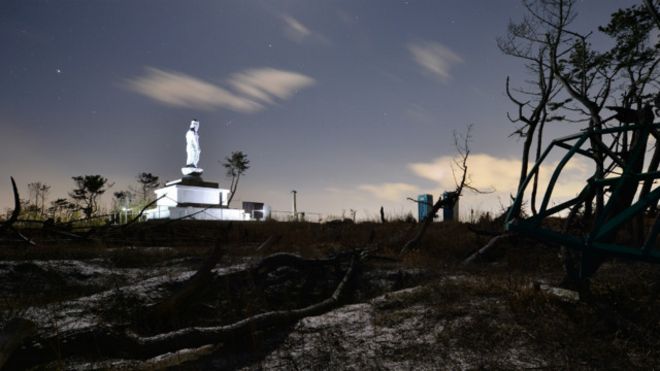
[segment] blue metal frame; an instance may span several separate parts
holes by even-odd
[[[660,232],[660,217],[656,219],[642,246],[629,246],[609,242],[609,237],[618,231],[624,224],[645,211],[649,206],[657,205],[660,198],[660,186],[654,186],[649,194],[633,203],[624,210],[615,215],[611,215],[617,201],[621,196],[621,189],[632,181],[641,182],[650,179],[660,179],[660,171],[635,172],[631,165],[642,158],[647,140],[651,132],[660,128],[660,122],[649,125],[639,124],[584,132],[554,140],[546,149],[531,170],[518,191],[515,200],[506,217],[505,226],[508,231],[517,232],[544,242],[561,245],[580,251],[590,251],[639,260],[660,263],[660,250],[654,249],[657,237]],[[600,178],[595,175],[587,180],[585,186],[577,197],[550,208],[548,208],[556,182],[565,166],[576,154],[593,159],[591,149],[582,147],[592,135],[615,134],[625,132],[636,132],[640,135],[638,143],[645,143],[632,149],[621,176]],[[560,232],[543,225],[543,221],[553,215],[582,203],[591,191],[600,189],[610,185],[611,193],[603,210],[598,216],[591,231],[585,236],[576,236]],[[534,217],[520,218],[525,191],[534,177],[539,171],[541,164],[555,147],[568,150],[555,169],[550,179],[538,213]],[[617,158],[613,158],[617,165],[621,165]]]

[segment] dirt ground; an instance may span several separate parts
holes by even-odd
[[[101,239],[73,240],[38,229],[20,231],[34,240],[36,247],[9,237],[0,240],[0,320],[5,340],[17,318],[29,321],[33,329],[7,359],[4,369],[288,369],[611,369],[651,369],[660,364],[660,307],[656,283],[660,272],[655,266],[616,260],[606,263],[593,280],[588,295],[556,288],[563,276],[558,250],[523,238],[506,239],[480,260],[466,266],[461,262],[490,239],[474,233],[463,223],[433,223],[419,249],[401,256],[399,251],[414,230],[415,223],[233,223],[182,221],[174,223],[139,223]],[[165,317],[153,308],[181,291],[215,252],[221,254],[208,279]],[[332,297],[346,277],[345,289],[332,304],[298,318],[239,326],[247,319],[311,307]],[[198,332],[161,348],[125,340],[173,336],[193,328]],[[218,331],[236,327],[216,342]]]

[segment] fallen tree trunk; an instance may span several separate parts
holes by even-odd
[[[184,363],[194,361],[211,354],[216,351],[219,347],[218,345],[207,344],[196,348],[189,348],[183,349],[173,352],[166,353],[146,360],[129,360],[119,359],[109,360],[91,363],[85,363],[71,367],[75,369],[102,370],[159,370],[178,366]]]
[[[128,362],[137,361],[144,365],[152,364],[149,359],[159,359],[158,357],[175,357],[186,349],[197,348],[203,353],[209,348],[203,348],[208,345],[214,345],[233,339],[246,337],[251,333],[288,326],[305,317],[324,313],[337,305],[348,289],[350,281],[357,270],[357,265],[365,256],[353,252],[348,267],[331,296],[317,303],[298,309],[269,311],[252,316],[227,325],[200,327],[190,327],[151,336],[140,336],[124,326],[119,327],[99,326],[88,329],[64,333],[49,337],[32,338],[28,345],[15,352],[9,361],[9,368],[24,369],[46,364],[57,359],[77,358],[92,354],[103,357],[124,359]],[[305,259],[291,254],[275,254],[264,259],[258,264],[243,272],[262,274],[281,265],[311,265],[311,267],[338,261],[345,256],[317,261]]]
[[[133,333],[127,332],[126,339],[146,354],[188,348],[211,343],[217,343],[243,332],[248,332],[265,329],[274,326],[286,325],[308,316],[317,315],[331,309],[340,299],[354,273],[357,259],[353,257],[344,276],[330,297],[313,305],[298,309],[274,311],[262,313],[239,321],[229,325],[208,327],[192,327],[147,337],[139,336]]]

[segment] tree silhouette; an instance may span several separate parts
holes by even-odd
[[[28,184],[29,194],[29,202],[32,207],[38,212],[40,216],[43,216],[45,211],[45,201],[50,190],[51,186],[48,185],[39,181]]]
[[[58,220],[68,220],[71,218],[71,214],[75,211],[76,205],[72,203],[68,200],[64,198],[57,198],[57,200],[51,201],[50,205],[52,205],[48,208],[48,212],[51,218]]]
[[[130,191],[118,191],[113,193],[114,199],[114,208],[117,209],[123,208],[125,207],[129,207],[131,202],[133,198],[133,193]]]
[[[532,108],[544,115],[551,112],[562,121],[574,123],[589,135],[585,137],[586,149],[580,148],[579,155],[588,160],[595,169],[589,181],[570,209],[564,229],[579,224],[590,231],[586,243],[610,244],[616,242],[618,229],[625,227],[630,237],[628,243],[642,246],[643,208],[653,212],[657,205],[640,203],[631,209],[635,200],[645,200],[657,178],[653,176],[660,164],[660,146],[650,147],[660,139],[655,128],[651,128],[654,119],[653,106],[659,113],[660,97],[657,83],[660,77],[660,45],[651,37],[657,28],[657,0],[619,10],[612,14],[608,24],[598,29],[614,43],[610,49],[595,49],[590,41],[592,33],[582,33],[572,30],[572,23],[576,16],[575,8],[576,0],[522,0],[527,16],[523,21],[510,26],[505,52],[523,59],[533,66],[532,71],[539,88],[552,77],[556,82],[556,91],[537,89],[527,101],[509,96],[518,108],[518,120],[527,125],[524,134],[530,134],[531,127],[525,119],[534,118]],[[580,285],[596,271],[608,256],[600,251],[567,251],[565,262],[568,279]],[[521,211],[524,195],[522,176],[528,175],[523,170],[517,200],[510,216],[515,219]],[[539,214],[547,215],[547,207],[551,194],[546,192]],[[528,52],[541,50],[543,58],[536,58]],[[605,184],[606,177],[611,182],[616,179],[616,187]],[[543,99],[543,91],[550,92],[547,100]],[[561,169],[571,155],[556,169]],[[625,226],[620,220],[631,220]],[[604,225],[616,226],[604,230]],[[532,193],[532,209],[535,200]]]
[[[86,217],[89,218],[97,212],[98,208],[98,197],[106,191],[105,187],[108,179],[100,175],[85,175],[83,176],[76,176],[72,178],[76,184],[76,188],[71,192],[69,194],[72,199],[77,203],[80,210],[82,210]]]
[[[140,185],[141,199],[142,202],[146,202],[152,200],[151,194],[153,190],[160,186],[159,177],[147,172],[143,172],[137,175],[137,180]]]
[[[233,151],[230,157],[226,157],[223,165],[226,170],[226,176],[231,177],[230,194],[228,202],[228,206],[230,204],[235,194],[238,184],[241,175],[245,173],[247,169],[249,169],[249,161],[246,154],[241,151]]]

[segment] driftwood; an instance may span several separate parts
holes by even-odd
[[[224,342],[239,338],[243,338],[251,333],[289,326],[304,317],[321,314],[336,306],[349,287],[349,282],[356,273],[359,262],[366,258],[367,254],[352,253],[339,255],[333,259],[309,260],[292,254],[278,253],[265,258],[245,271],[241,271],[243,278],[246,273],[259,275],[283,265],[311,268],[350,259],[349,265],[331,296],[317,303],[298,309],[270,311],[255,315],[227,325],[204,327],[189,327],[152,336],[141,336],[132,332],[121,325],[114,327],[102,325],[89,329],[77,330],[44,338],[33,338],[27,346],[16,351],[8,363],[8,367],[22,369],[43,365],[58,359],[102,353],[104,357],[123,360],[106,364],[107,368],[122,367],[130,364],[131,369],[168,367],[181,361],[192,360],[214,351]],[[58,351],[56,355],[49,346],[43,344],[57,344]],[[205,262],[205,267],[212,265],[213,257]],[[203,266],[198,272],[206,272]],[[241,278],[233,274],[232,278]]]
[[[27,338],[33,334],[36,330],[35,324],[29,320],[18,318],[14,318],[4,327],[0,333],[0,369],[2,369],[9,358],[12,354],[23,342]]]
[[[81,368],[95,370],[160,370],[178,366],[184,363],[194,361],[200,358],[211,354],[216,351],[219,347],[218,345],[207,344],[200,347],[189,349],[188,348],[160,355],[143,361],[133,360],[111,360],[92,363],[84,363]]]
[[[351,260],[349,268],[331,296],[321,302],[299,309],[274,311],[262,313],[239,321],[229,325],[208,327],[192,327],[152,336],[144,337],[128,332],[126,334],[126,340],[131,343],[144,354],[155,353],[199,346],[201,345],[218,343],[237,335],[264,329],[274,326],[281,326],[290,324],[304,317],[320,314],[330,309],[338,303],[355,271],[356,263],[358,259],[354,256]]]

